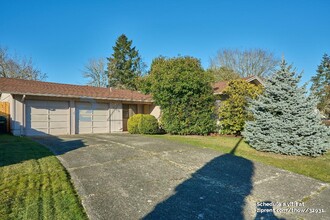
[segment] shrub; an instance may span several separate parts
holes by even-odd
[[[128,127],[128,132],[132,134],[139,134],[139,130],[138,125],[139,127],[139,122],[140,122],[143,115],[141,114],[137,114],[133,115],[133,116],[129,118],[127,124],[128,122],[127,129]]]
[[[128,119],[128,132],[132,134],[154,134],[158,133],[158,123],[157,119],[153,116],[152,115],[140,114],[136,114],[134,115]]]
[[[228,86],[221,95],[229,97],[221,103],[219,110],[220,126],[221,127],[220,134],[232,134],[239,135],[243,130],[245,123],[245,121],[251,118],[251,114],[247,110],[248,100],[257,98],[257,97],[262,91],[262,86],[257,86],[246,81],[242,79],[239,79],[230,81]]]
[[[156,118],[154,116],[150,115],[142,115],[140,122],[139,120],[138,129],[140,134],[154,134],[158,133],[158,122]]]

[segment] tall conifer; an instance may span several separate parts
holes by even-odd
[[[306,88],[298,86],[301,76],[297,76],[294,70],[283,61],[280,68],[266,83],[264,93],[255,100],[251,100],[251,104],[249,110],[253,113],[254,120],[247,122],[243,134],[250,145],[257,150],[277,153],[291,155],[297,155],[318,156],[325,153],[329,148],[329,128],[322,124],[320,116],[316,110],[317,100],[315,96],[307,96]]]
[[[126,89],[137,90],[137,81],[138,77],[142,74],[142,72],[144,65],[138,52],[135,47],[132,47],[132,41],[130,40],[124,35],[119,36],[113,49],[113,54],[108,58],[108,67],[107,67],[109,78],[109,85],[112,87],[122,88]]]

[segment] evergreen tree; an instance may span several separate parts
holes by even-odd
[[[118,38],[114,47],[113,48],[113,54],[108,58],[108,66],[107,68],[109,76],[109,85],[112,87],[122,88],[126,89],[137,90],[137,80],[139,76],[141,76],[144,66],[144,65],[138,52],[135,47],[132,47],[132,41],[130,40],[123,34]]]
[[[266,83],[264,93],[259,96],[257,100],[251,100],[249,110],[253,113],[254,121],[247,121],[243,134],[250,145],[257,150],[277,153],[291,155],[297,155],[318,156],[325,153],[329,148],[329,137],[330,133],[327,127],[321,123],[320,116],[316,110],[317,99],[313,95],[307,96],[305,86],[298,87],[301,76],[296,76],[295,72],[283,61],[279,70]]]
[[[162,112],[161,119],[161,123],[166,132],[173,134],[207,134],[214,131],[215,127],[215,121],[213,117],[214,105],[215,100],[214,99],[213,90],[211,86],[212,76],[209,72],[204,71],[199,60],[191,57],[186,57],[168,58],[160,57],[153,60],[150,73],[150,90],[157,105],[161,107]]]
[[[319,98],[318,109],[322,112],[329,117],[330,117],[330,109],[329,111],[330,106],[329,102],[330,102],[329,98],[328,89],[327,89],[330,85],[330,57],[326,54],[324,54],[321,63],[318,67],[316,76],[312,77],[312,84],[313,82],[311,89],[314,94]]]

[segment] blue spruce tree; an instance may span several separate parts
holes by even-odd
[[[295,71],[282,60],[280,68],[266,83],[264,93],[255,100],[251,100],[249,109],[252,113],[254,117],[254,121],[247,121],[243,134],[250,145],[257,150],[289,155],[303,155],[316,157],[325,153],[330,148],[329,139],[330,132],[328,128],[321,123],[321,119],[319,114],[316,110],[317,98],[313,96],[307,96],[307,92],[305,86],[301,87],[297,86],[302,75],[296,76]]]

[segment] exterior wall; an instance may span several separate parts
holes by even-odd
[[[159,120],[161,115],[161,111],[160,106],[157,106],[153,105],[151,106],[150,107],[150,115],[156,116],[154,117],[158,120]]]
[[[9,102],[9,104],[12,100],[12,95],[7,93],[2,93],[0,96],[0,101],[3,102]]]
[[[122,132],[123,130],[123,110],[122,103],[118,103],[120,102],[116,103],[110,103],[110,132]]]
[[[27,100],[54,101],[65,101],[69,103],[69,107],[68,126],[69,124],[68,133],[71,134],[76,134],[76,120],[80,120],[76,116],[76,110],[77,112],[76,103],[79,102],[84,102],[103,103],[109,105],[109,128],[107,132],[113,133],[116,132],[123,132],[123,109],[122,102],[117,101],[93,100],[87,100],[83,98],[79,99],[75,98],[47,97],[37,96],[26,96],[20,95],[2,94],[0,98],[1,101],[6,101],[10,103],[11,121],[11,132],[15,135],[19,136],[26,135],[25,131],[26,123],[26,108],[25,104]],[[159,106],[154,106],[147,103],[142,104],[137,102],[125,102],[128,104],[137,104],[137,113],[149,113],[159,119],[160,115],[160,110]],[[145,112],[147,108],[149,112]]]
[[[13,135],[19,136],[24,135],[25,117],[25,107],[24,102],[23,95],[14,95],[13,98],[13,100],[10,107],[11,109],[11,131]]]

